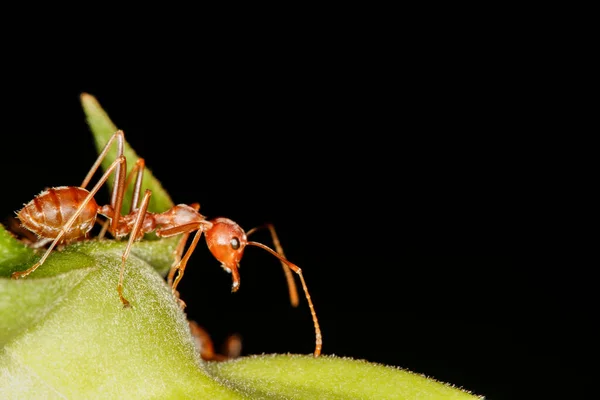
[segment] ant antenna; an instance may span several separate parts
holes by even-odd
[[[286,278],[291,305],[294,307],[298,307],[299,301],[297,287],[290,269],[284,261],[281,261],[284,273]],[[267,224],[250,229],[246,234],[248,238],[249,236],[260,229],[266,228],[269,229],[272,239],[273,243],[278,254],[285,258],[285,255],[277,234],[274,227],[272,223],[267,223]]]
[[[302,271],[299,267],[289,261],[267,246],[257,242],[249,241],[248,240],[247,245],[255,246],[263,249],[270,253],[276,257],[283,263],[284,263],[300,277],[301,282],[307,301],[308,301],[315,330],[316,344],[314,352],[314,357],[318,357],[320,355],[322,347],[322,336],[319,324],[317,319],[315,310],[306,284],[303,276]]]

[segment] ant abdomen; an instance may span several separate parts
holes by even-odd
[[[48,189],[42,192],[22,208],[17,215],[23,226],[40,237],[53,239],[57,237],[65,224],[78,210],[89,193],[85,188],[63,186]],[[66,242],[83,237],[91,230],[95,223],[99,204],[91,197],[78,216],[73,224],[63,235],[62,241]]]

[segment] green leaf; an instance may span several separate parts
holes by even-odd
[[[7,276],[13,267],[28,262],[33,256],[33,250],[32,250],[14,237],[0,224],[0,276]]]
[[[54,252],[41,267],[25,279],[15,280],[0,278],[0,316],[2,323],[0,362],[0,399],[20,398],[194,398],[206,396],[212,398],[240,398],[236,393],[214,381],[204,372],[185,316],[175,301],[170,289],[152,267],[133,252],[128,259],[124,285],[124,295],[133,303],[131,308],[123,308],[116,291],[121,257],[126,243],[105,240],[85,242],[70,246],[61,252]],[[155,241],[151,252],[170,253],[172,246],[164,247],[164,241]],[[47,278],[48,270],[57,274]]]
[[[208,371],[228,385],[253,398],[334,399],[472,399],[477,397],[467,392],[412,372],[401,369],[354,359],[331,356],[322,356],[318,358],[302,355],[267,355],[240,358],[236,360],[219,363],[212,362],[208,364]]]
[[[86,116],[87,121],[93,134],[96,147],[99,153],[102,150],[110,138],[118,129],[101,106],[95,97],[84,92],[81,96],[81,103]],[[142,191],[141,195],[143,195],[143,190],[148,189],[152,190],[152,194],[149,205],[149,211],[154,212],[162,212],[172,207],[173,202],[168,194],[163,188],[160,183],[153,175],[150,170],[146,167],[142,185]],[[127,142],[125,143],[124,154],[127,161],[127,169],[129,174],[139,157]],[[105,158],[102,163],[102,167],[106,170],[116,158],[117,148],[113,143],[113,147]],[[133,190],[133,184],[128,187],[124,197],[122,212],[124,213],[129,211]],[[109,187],[112,188],[113,178],[109,179]],[[128,132],[124,132],[126,138]]]
[[[122,255],[126,242],[109,240],[91,240],[78,243],[52,253],[45,264],[25,279],[0,278],[0,318],[3,327],[0,338],[0,399],[46,398],[149,398],[172,399],[191,398],[229,399],[242,398],[345,399],[349,398],[380,399],[420,398],[425,399],[467,399],[476,397],[463,391],[407,371],[368,362],[327,356],[315,359],[311,356],[283,355],[248,357],[225,363],[206,363],[201,361],[185,315],[179,307],[166,283],[146,259],[162,268],[175,247],[176,240],[145,241],[134,244],[125,272],[124,294],[132,304],[131,308],[123,308],[116,291]]]

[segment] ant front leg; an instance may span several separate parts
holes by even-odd
[[[184,274],[187,263],[198,243],[204,228],[211,225],[199,212],[200,204],[194,203],[188,206],[184,205],[179,205],[162,215],[167,218],[164,222],[168,221],[171,226],[155,230],[158,237],[167,237],[182,234],[174,253],[174,261],[168,273],[167,281],[174,295],[183,310],[186,306],[185,302],[180,298],[177,287]],[[174,210],[182,211],[181,220],[186,220],[191,222],[181,225],[173,224],[174,218],[179,212]],[[187,251],[183,257],[182,256],[186,244],[190,234],[195,231],[197,231]]]
[[[179,268],[184,249],[190,234],[192,232],[191,230],[182,234],[182,236],[178,243],[173,253],[174,261],[169,271],[167,281],[169,286],[173,286],[173,280],[175,272],[179,270]],[[189,206],[198,212],[200,208],[200,203],[194,203]]]
[[[186,232],[182,234],[182,235],[173,253],[174,260],[172,264],[168,274],[167,281],[168,285],[172,287],[173,283],[174,274],[178,271],[178,267],[181,261],[184,249],[188,239],[191,232]]]
[[[196,247],[200,238],[202,234],[202,227],[198,226],[196,229],[195,227],[196,233],[188,249],[183,257],[180,261],[174,268],[178,272],[172,284],[172,289],[173,293],[176,293],[176,289],[178,284],[182,278],[188,261]],[[179,299],[179,296],[176,297]]]
[[[177,246],[173,253],[174,260],[168,274],[167,281],[168,285],[172,288],[173,295],[174,295],[179,305],[182,310],[186,308],[186,303],[181,299],[178,291],[174,287],[173,289],[174,276],[177,271],[180,271],[180,266],[184,249],[188,239],[191,232],[187,232],[182,235],[179,241]]]

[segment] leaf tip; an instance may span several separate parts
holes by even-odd
[[[82,92],[80,95],[80,99],[81,103],[85,106],[94,106],[99,107],[99,104],[96,98],[92,95],[86,92]]]

